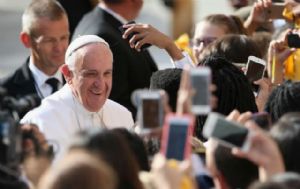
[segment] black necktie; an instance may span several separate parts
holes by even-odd
[[[57,92],[58,86],[58,81],[59,83],[58,79],[54,78],[50,78],[48,79],[47,79],[45,83],[49,84],[52,88],[52,90],[51,94],[55,92],[56,90]]]

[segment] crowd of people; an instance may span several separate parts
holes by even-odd
[[[266,16],[275,2],[270,0],[242,1],[238,4],[231,2],[238,8],[248,2],[249,7],[246,18],[237,15],[211,14],[195,24],[189,52],[183,50],[168,36],[149,24],[130,22],[137,18],[143,5],[143,0],[114,0],[88,1],[76,17],[72,17],[69,6],[62,1],[50,0],[32,0],[23,13],[20,40],[30,53],[24,63],[10,75],[0,79],[1,93],[18,100],[30,96],[35,96],[42,101],[29,111],[19,114],[20,120],[16,118],[15,112],[9,111],[18,123],[14,124],[0,112],[1,149],[0,162],[0,188],[11,189],[84,189],[102,188],[107,189],[207,189],[211,188],[224,189],[300,189],[300,167],[297,150],[300,145],[300,84],[297,76],[300,72],[299,49],[290,46],[289,35],[299,36],[300,2],[295,0],[280,1],[285,19],[279,23],[277,19]],[[249,146],[247,150],[227,144],[215,137],[207,137],[203,131],[211,112],[223,115],[226,119],[223,124],[238,124],[247,129]],[[166,51],[169,55],[174,67],[160,70],[148,51],[150,45]],[[208,102],[210,112],[198,114],[193,111],[194,96],[198,90],[207,90],[209,95]],[[260,78],[252,82],[246,74],[249,69],[249,56],[265,60],[264,71]],[[144,110],[139,94],[154,94],[159,94],[158,116],[153,118],[152,109]],[[209,86],[194,87],[190,73],[196,69],[209,70]],[[189,120],[187,128],[193,128],[184,135],[171,135],[171,117],[181,121],[179,125]],[[168,147],[177,156],[184,147],[183,159],[169,158]],[[145,128],[142,122],[150,119],[151,123],[157,124],[152,128]],[[254,117],[266,116],[263,124]],[[161,124],[159,116],[166,117]],[[181,143],[186,135],[186,143]],[[253,89],[255,84],[259,90]],[[173,142],[165,142],[172,138]]]

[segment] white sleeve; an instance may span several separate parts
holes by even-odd
[[[182,54],[184,57],[182,59],[173,61],[173,66],[174,64],[175,68],[179,68],[183,69],[184,67],[184,65],[188,65],[192,67],[196,67],[195,66],[191,58],[187,52],[183,51]]]
[[[20,121],[21,124],[31,124],[32,123],[32,119],[33,115],[32,117],[33,111],[34,109],[26,113]]]

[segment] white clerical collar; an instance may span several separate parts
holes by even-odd
[[[103,4],[99,4],[100,9],[101,8],[108,13],[118,20],[123,24],[129,23],[128,22],[128,20],[123,17],[122,16],[111,9],[107,7],[106,8]]]
[[[49,76],[43,72],[38,68],[35,66],[32,60],[32,57],[30,57],[29,64],[29,68],[32,73],[33,77],[35,81],[35,83],[40,90],[45,84],[45,81],[49,78],[56,78],[61,83],[59,84],[63,84],[63,80],[62,75],[59,70],[53,75],[51,76]]]
[[[74,101],[76,108],[80,113],[80,114],[89,115],[96,114],[100,112],[101,112],[101,108],[98,112],[91,112],[86,109],[79,101],[73,93],[72,93]]]
[[[103,107],[97,112],[91,112],[86,109],[79,101],[73,93],[72,92],[72,96],[75,107],[74,108],[76,116],[77,122],[79,129],[83,129],[90,126],[94,126],[92,127],[99,126],[105,128],[106,128],[106,126],[103,120],[103,114],[104,104]],[[69,89],[71,90],[70,86]]]

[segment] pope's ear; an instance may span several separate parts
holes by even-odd
[[[27,48],[31,48],[32,44],[31,43],[31,39],[29,35],[30,34],[28,34],[25,32],[21,32],[19,36],[20,38],[20,40],[25,47]]]
[[[71,72],[67,64],[63,64],[60,69],[62,73],[66,78],[71,76]]]
[[[67,83],[71,84],[72,80],[72,75],[73,77],[72,72],[69,68],[67,64],[63,64],[60,68],[60,70],[64,76]]]

